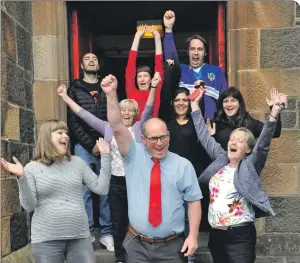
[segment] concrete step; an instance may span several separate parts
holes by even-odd
[[[105,249],[97,249],[99,250],[95,250],[96,262],[97,263],[116,263],[115,259],[114,252],[110,252]]]

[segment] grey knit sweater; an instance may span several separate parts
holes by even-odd
[[[101,169],[98,177],[82,159],[76,156],[72,156],[71,161],[64,160],[55,162],[49,166],[43,164],[35,161],[28,163],[25,167],[25,176],[18,180],[21,205],[28,211],[34,211],[31,227],[31,242],[35,243],[53,240],[76,239],[89,237],[88,221],[83,200],[83,185],[85,185],[93,192],[100,195],[106,195],[108,192],[111,173],[111,154],[101,154]]]

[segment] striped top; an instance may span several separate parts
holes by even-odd
[[[83,185],[85,185],[93,192],[100,195],[106,195],[108,192],[111,174],[111,154],[101,154],[101,165],[100,176],[96,175],[82,159],[76,156],[72,156],[71,161],[64,160],[56,162],[49,166],[35,161],[28,163],[25,167],[25,176],[18,180],[21,205],[28,211],[34,211],[31,226],[31,242],[36,243],[53,240],[76,239],[89,237],[88,219],[86,213],[83,200]]]

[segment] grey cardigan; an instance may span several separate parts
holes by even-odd
[[[256,218],[273,215],[276,215],[271,207],[269,198],[267,194],[264,190],[263,186],[260,180],[260,174],[265,165],[270,147],[271,142],[276,126],[276,122],[266,121],[262,131],[251,154],[244,157],[239,163],[234,175],[234,184],[237,191],[240,194],[253,205]],[[191,113],[197,135],[198,138],[205,149],[214,162],[199,176],[198,180],[202,183],[209,183],[210,178],[222,168],[230,163],[227,155],[224,155],[224,150],[219,143],[216,142],[214,138],[210,135],[203,118],[200,110]]]

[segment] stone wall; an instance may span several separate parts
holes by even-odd
[[[32,154],[35,135],[35,128],[34,111],[32,95],[33,71],[32,46],[32,25],[31,2],[6,2],[1,2],[1,44],[2,48],[1,53],[1,154],[4,158],[9,159],[14,155],[24,164],[31,158]],[[29,236],[29,218],[28,213],[21,208],[18,195],[18,187],[15,177],[6,172],[1,168],[1,251],[1,257],[9,255],[13,255],[16,250],[23,257],[23,251],[30,240]],[[26,262],[25,256],[22,262]]]
[[[257,227],[259,235],[257,249],[259,259],[255,262],[264,263],[270,262],[275,263],[291,263],[300,262],[300,229],[299,225],[300,213],[300,121],[300,34],[300,9],[293,1],[256,1],[238,2],[228,1],[228,70],[229,84],[240,88],[246,100],[247,108],[255,117],[263,120],[268,112],[268,108],[265,101],[271,87],[273,86],[290,95],[289,100],[289,108],[282,113],[283,130],[280,138],[273,140],[271,150],[266,167],[262,176],[265,188],[271,197],[272,204],[277,216],[258,220]]]
[[[55,118],[66,120],[66,108],[56,94],[56,88],[61,83],[67,84],[69,74],[67,44],[67,18],[65,2],[25,2],[1,1],[1,34],[2,40],[1,69],[1,156],[9,160],[13,154],[25,165],[31,158],[37,129],[43,121]],[[8,262],[21,263],[30,262],[29,246],[25,246],[30,242],[29,216],[20,205],[18,194],[18,186],[15,178],[1,169],[1,218],[2,262]]]
[[[68,36],[67,21],[66,2],[57,1],[38,1],[32,3],[33,31],[33,58],[35,70],[34,73],[34,83],[33,87],[35,114],[38,128],[43,121],[55,118],[61,119],[66,121],[66,107],[62,100],[57,96],[56,91],[58,85],[62,83],[67,84],[69,79],[68,45],[67,40]]]

